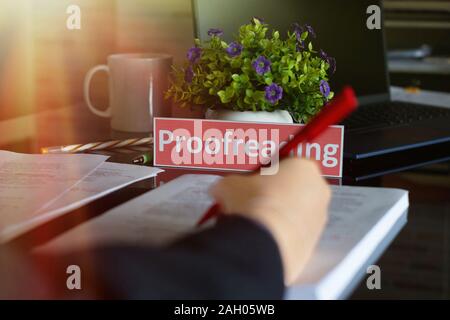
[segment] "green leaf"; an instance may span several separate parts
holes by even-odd
[[[233,86],[230,86],[225,89],[225,97],[229,100],[233,97],[235,93],[235,88],[234,90]]]
[[[236,58],[232,59],[230,63],[232,68],[236,68],[236,69],[240,67],[241,65],[241,61],[238,59],[234,59]]]
[[[219,97],[222,103],[228,103],[228,100],[226,94],[224,90],[220,90],[222,91],[217,92],[217,94]]]
[[[329,101],[330,100],[334,98],[334,92],[331,91],[328,97]]]
[[[241,78],[240,77],[238,74],[233,74],[232,77],[233,80],[239,82]]]
[[[246,83],[250,81],[248,80],[250,80],[248,75],[246,74],[242,74],[240,77],[241,82]]]
[[[308,31],[306,31],[302,33],[300,38],[301,38],[302,41],[306,40],[306,39],[308,36]]]

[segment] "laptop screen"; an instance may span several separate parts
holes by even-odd
[[[321,48],[331,56],[335,57],[337,62],[337,71],[331,78],[331,83],[333,90],[338,91],[344,85],[349,84],[354,87],[359,97],[367,96],[382,95],[386,98],[388,93],[388,85],[384,49],[383,30],[369,30],[365,24],[369,16],[366,12],[369,5],[378,4],[377,0],[231,0],[193,0],[196,32],[198,37],[203,40],[208,39],[207,30],[214,27],[223,29],[224,33],[223,37],[225,41],[231,41],[236,34],[240,25],[248,23],[253,16],[259,17],[282,34],[292,27],[293,22],[297,22],[302,25],[307,23],[314,27],[318,37],[314,42],[316,50]]]

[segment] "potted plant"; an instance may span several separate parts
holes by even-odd
[[[204,43],[196,38],[195,46],[189,49],[185,65],[179,68],[174,67],[172,86],[165,94],[183,107],[190,106],[207,107],[206,117],[225,120],[273,122],[290,122],[305,123],[318,112],[333,96],[327,78],[334,73],[336,66],[335,59],[329,56],[323,51],[314,51],[312,42],[308,39],[317,37],[311,26],[294,24],[292,30],[288,31],[285,38],[281,37],[279,31],[273,30],[269,36],[269,26],[258,18],[253,18],[251,23],[241,26],[235,41],[227,43],[221,39],[222,31],[218,29],[210,29],[208,33],[210,39]]]

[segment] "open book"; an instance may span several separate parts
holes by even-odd
[[[332,186],[333,194],[330,210],[329,222],[316,249],[307,266],[295,284],[287,290],[286,299],[337,299],[343,296],[373,256],[379,246],[395,233],[394,227],[402,220],[406,221],[406,214],[408,206],[408,195],[406,191],[396,189]],[[213,202],[206,190],[221,177],[210,175],[184,175],[152,191],[142,195],[109,211],[103,215],[62,235],[38,250],[49,252],[54,252],[78,249],[95,245],[129,244],[140,245],[164,243],[187,233],[197,231],[194,227],[197,221]]]

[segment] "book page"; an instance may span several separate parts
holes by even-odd
[[[407,191],[396,189],[361,187],[339,186],[332,186],[332,199],[329,209],[329,219],[318,245],[304,270],[294,286],[316,286],[322,282],[326,285],[325,295],[332,295],[323,298],[332,299],[339,298],[340,291],[342,291],[353,276],[371,255],[377,246],[381,242],[398,219],[404,214],[408,206]],[[298,298],[298,292],[292,296]],[[315,297],[319,293],[314,293]]]
[[[332,198],[329,211],[329,219],[318,245],[305,269],[296,283],[288,294],[289,298],[305,297],[310,298],[318,297],[315,291],[319,283],[328,281],[337,289],[332,293],[337,296],[343,291],[361,265],[365,263],[385,234],[407,207],[407,192],[402,190],[379,188],[332,186]],[[49,252],[67,251],[101,245],[125,244],[138,246],[165,243],[187,233],[196,231],[195,224],[213,202],[207,190],[221,177],[209,175],[184,175],[155,190],[145,194],[117,207],[88,223],[77,227],[37,250]]]
[[[20,223],[30,218],[34,213],[67,190],[94,170],[105,161],[109,157],[98,155],[75,154],[41,155],[21,154],[5,151],[0,151],[0,234],[6,228],[12,225]]]
[[[77,249],[90,246],[118,244],[144,245],[149,244],[160,244],[174,239],[186,233],[196,231],[195,226],[197,221],[213,202],[212,198],[208,194],[209,187],[221,177],[213,175],[184,175],[158,188],[129,201],[115,208],[85,224],[71,230],[45,245],[41,250],[62,251]]]
[[[12,238],[54,218],[84,205],[114,191],[136,182],[155,176],[164,170],[151,167],[125,164],[108,162],[104,162],[90,174],[81,180],[65,192],[35,213],[22,223],[15,224],[7,228],[2,232],[0,232],[0,243],[8,241]]]

